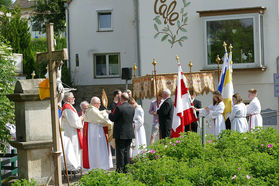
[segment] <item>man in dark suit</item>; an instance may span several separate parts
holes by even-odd
[[[174,104],[170,97],[171,93],[169,89],[167,89],[163,91],[162,96],[164,100],[164,101],[160,107],[157,111],[157,113],[159,117],[159,128],[161,132],[161,135],[163,139],[171,136],[172,123],[174,107]]]
[[[194,108],[198,109],[202,108],[202,106],[201,101],[200,101],[196,99],[195,98],[196,95],[195,94],[193,90],[194,89],[190,89],[189,91],[191,96],[191,100],[192,98]],[[198,121],[195,121],[191,123],[191,130],[192,132],[196,132],[197,134],[198,125]],[[190,131],[190,125],[186,125],[185,128],[185,132]],[[196,114],[197,118],[199,117],[199,113],[197,110]]]
[[[114,112],[109,114],[109,119],[114,122],[113,133],[113,137],[115,138],[116,148],[116,159],[117,171],[126,173],[126,165],[129,163],[130,159],[130,146],[133,138],[135,138],[134,130],[133,125],[133,119],[135,111],[134,107],[129,104],[128,101],[129,97],[127,93],[122,93],[121,96],[120,100],[121,104],[117,106]]]

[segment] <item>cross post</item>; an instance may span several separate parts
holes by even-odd
[[[37,56],[37,63],[48,61],[49,81],[50,87],[50,91],[51,113],[52,130],[53,146],[53,151],[54,167],[54,171],[55,185],[59,185],[58,186],[62,185],[61,166],[61,162],[60,153],[61,155],[59,140],[59,127],[58,104],[58,97],[57,93],[56,76],[56,70],[58,67],[58,63],[62,60],[68,60],[68,56],[67,49],[64,49],[59,51],[55,51],[54,46],[54,38],[53,23],[49,23],[46,30],[47,32],[47,41],[48,51],[44,53],[38,53]]]

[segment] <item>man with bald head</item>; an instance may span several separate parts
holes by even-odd
[[[165,89],[162,94],[164,101],[160,107],[157,111],[157,113],[159,117],[159,128],[161,132],[162,138],[171,137],[172,121],[173,118],[174,104],[170,97],[171,96],[171,92],[169,89]]]
[[[117,106],[114,113],[110,113],[109,115],[109,119],[114,122],[113,135],[115,139],[116,147],[116,159],[117,171],[126,173],[126,165],[129,163],[130,159],[129,157],[130,153],[130,146],[133,138],[135,138],[134,130],[133,125],[133,119],[135,111],[134,107],[128,103],[129,97],[130,96],[126,93],[122,93],[121,96],[120,100],[121,104]]]
[[[99,111],[101,103],[100,99],[97,97],[93,97],[89,106],[84,115],[84,120],[89,123],[88,124],[88,135],[83,137],[87,137],[88,143],[88,151],[89,165],[89,169],[95,169],[97,168],[106,170],[111,168],[113,167],[110,146],[105,135],[104,128],[105,126],[112,125],[112,122],[108,119],[108,115],[106,111]]]

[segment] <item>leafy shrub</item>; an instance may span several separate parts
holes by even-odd
[[[12,182],[12,186],[37,186],[38,185],[35,181],[31,179],[31,181],[29,181],[26,179],[20,179],[22,180],[18,180],[13,183]]]
[[[233,131],[224,131],[217,137],[207,136],[207,143],[204,148],[201,144],[201,139],[199,135],[195,133],[186,133],[175,139],[163,139],[150,146],[134,159],[133,164],[129,165],[127,179],[135,181],[147,185],[279,185],[279,160],[278,156],[279,150],[279,135],[276,129],[267,128],[269,129],[257,129],[252,132],[244,133],[240,133]],[[123,176],[123,174],[116,173],[110,173],[104,176],[104,172],[100,173],[97,171],[87,177],[83,176],[83,184],[87,180],[94,180],[91,185],[97,185],[102,183],[95,181],[108,180],[116,180],[119,175]]]
[[[133,180],[133,177],[130,175],[129,174],[127,175],[120,173],[113,172],[109,173],[104,172],[106,171],[100,170],[96,170],[98,171],[90,171],[90,173],[89,174],[82,177],[79,181],[80,185],[91,186],[93,185],[98,186],[108,185],[113,186],[136,186],[134,185],[140,186],[145,185],[136,180]]]
[[[3,42],[4,38],[0,37],[0,142],[1,140],[0,147],[0,151],[2,152],[6,152],[5,148],[7,143],[10,139],[10,135],[9,131],[5,129],[5,124],[9,122],[14,124],[14,103],[9,101],[9,100],[6,96],[6,94],[12,94],[14,89],[15,77],[15,70],[14,61],[11,60],[11,51],[9,50],[9,46]]]

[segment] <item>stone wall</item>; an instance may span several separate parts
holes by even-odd
[[[122,91],[124,91],[126,86],[125,84],[119,84],[117,85],[97,85],[79,86],[75,87],[77,90],[73,92],[75,96],[76,100],[75,101],[75,108],[79,111],[80,111],[79,104],[83,101],[87,101],[90,103],[91,98],[94,96],[96,96],[100,98],[101,100],[102,90],[103,89],[104,89],[107,95],[108,99],[108,103],[110,103],[111,102],[113,98],[113,94],[114,90],[119,89]],[[129,83],[128,87],[131,91],[132,89],[132,85],[130,84]]]

